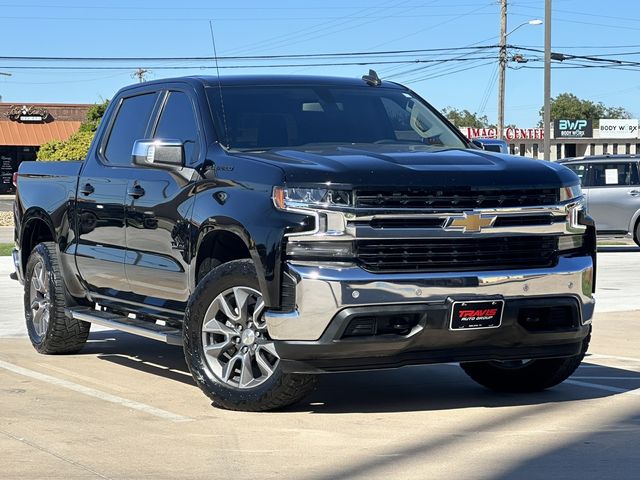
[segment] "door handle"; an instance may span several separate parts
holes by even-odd
[[[631,196],[640,196],[640,190],[631,190],[626,193]]]
[[[95,189],[90,183],[87,183],[79,189],[80,193],[86,196],[87,196],[94,193]]]
[[[128,189],[127,194],[135,199],[142,197],[145,193],[145,191],[143,187],[137,184],[132,187],[132,188]]]

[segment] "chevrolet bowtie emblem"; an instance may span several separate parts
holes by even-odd
[[[486,227],[492,227],[497,217],[495,216],[485,216],[481,214],[470,214],[465,212],[461,215],[447,217],[444,227],[445,230],[461,230],[465,233],[472,232],[470,233],[479,232]]]

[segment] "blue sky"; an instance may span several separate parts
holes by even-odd
[[[186,0],[180,2],[129,0],[0,0],[1,56],[80,56],[103,57],[209,56],[213,54],[208,19],[213,19],[218,55],[266,55],[443,48],[497,44],[499,31],[499,5],[497,0],[325,0],[321,2],[237,0],[233,2]],[[599,0],[553,0],[553,51],[575,54],[596,55],[640,51],[640,13],[638,0],[603,1]],[[131,74],[140,64],[120,62],[109,65],[127,67],[122,70],[61,70],[19,69],[15,66],[66,65],[62,63],[0,61],[0,72],[12,73],[12,77],[0,76],[0,94],[4,102],[27,103],[37,102],[90,103],[111,97],[121,86],[134,82]],[[398,76],[416,65],[375,65],[381,77],[403,82],[439,108],[450,106],[478,111],[495,121],[497,108],[496,59],[431,65],[416,72]],[[640,70],[629,71],[600,68],[553,70],[552,95],[568,91],[582,97],[626,108],[640,117]],[[535,126],[543,99],[543,70],[524,68],[507,70],[506,121],[524,127]],[[216,72],[206,61],[167,61],[151,65],[149,79]],[[368,70],[366,66],[331,66],[320,67],[252,68],[233,73],[287,73],[360,76]],[[543,18],[544,0],[511,0],[509,6],[509,30],[531,19]],[[527,25],[509,35],[509,44],[542,49],[545,27]],[[528,67],[541,67],[537,53],[530,53]],[[640,61],[640,54],[621,57]],[[446,58],[466,56],[448,53]],[[256,61],[235,63],[256,65]],[[422,58],[413,54],[409,59]]]

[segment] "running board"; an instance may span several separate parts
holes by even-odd
[[[74,307],[65,309],[66,315],[71,318],[95,324],[136,335],[164,342],[173,345],[182,345],[182,331],[176,328],[159,325],[145,321],[102,311],[95,310],[87,307]]]

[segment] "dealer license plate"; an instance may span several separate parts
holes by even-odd
[[[477,329],[496,328],[501,325],[502,316],[504,305],[504,300],[492,300],[488,301],[454,301],[451,307],[450,330],[464,330]]]

